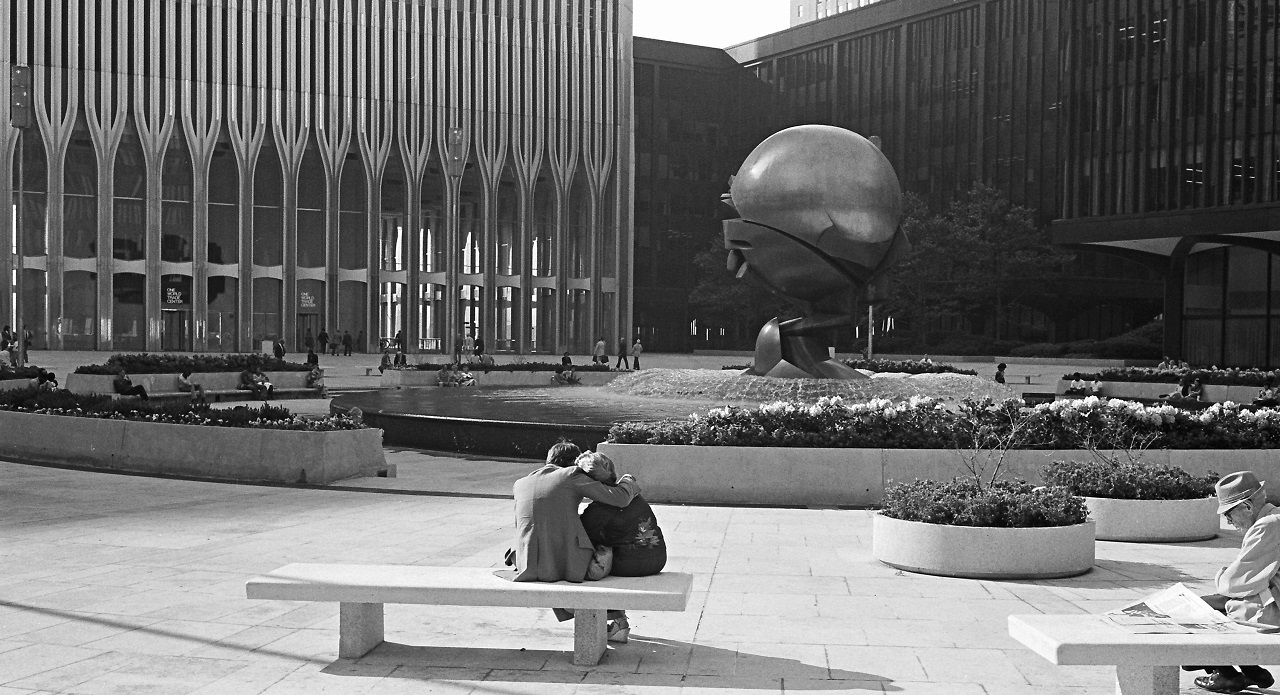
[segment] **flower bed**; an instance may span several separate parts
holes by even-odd
[[[487,365],[472,363],[464,363],[464,367],[473,373],[502,372],[551,372],[565,368],[559,363],[533,362]],[[572,369],[576,372],[611,372],[610,367],[606,364],[596,364],[572,365]],[[449,365],[434,363],[421,363],[411,368],[421,371],[438,371]]]
[[[1215,484],[1219,477],[1216,471],[1194,476],[1179,468],[1167,465],[1096,461],[1056,461],[1045,467],[1042,475],[1047,484],[1062,487],[1079,496],[1135,500],[1188,500],[1215,496]]]
[[[824,398],[813,404],[779,402],[755,408],[728,406],[682,420],[617,424],[611,429],[609,441],[627,444],[675,444],[711,446],[872,447],[891,449],[971,449],[973,424],[982,423],[997,434],[1014,418],[1021,423],[1017,432],[1011,435],[1009,449],[1056,450],[1121,449],[1136,436],[1150,436],[1152,449],[1272,449],[1280,447],[1280,409],[1243,410],[1233,404],[1216,404],[1195,413],[1168,405],[1148,406],[1132,402],[1091,398],[1024,406],[1017,398],[1003,401],[965,401],[953,408],[931,398],[913,398],[901,403],[883,399],[851,404],[837,398]]]
[[[908,360],[850,359],[843,362],[854,369],[862,369],[878,373],[936,374],[947,373],[952,373],[971,376],[977,376],[977,371],[961,369],[949,364],[938,364],[931,361],[915,360]]]
[[[78,374],[101,375],[114,375],[122,367],[127,374],[179,374],[185,371],[212,373],[217,372],[238,372],[255,365],[264,371],[285,372],[289,371],[306,372],[311,368],[305,364],[286,361],[258,354],[231,354],[163,355],[142,353],[138,354],[117,354],[109,358],[105,364],[79,366],[74,372]]]
[[[886,488],[882,515],[896,519],[946,525],[1005,528],[1069,526],[1084,523],[1087,517],[1083,500],[1063,487],[1036,487],[1023,481],[995,481],[981,486],[971,479],[954,479],[950,481],[918,480]]]
[[[1097,379],[1101,381],[1176,384],[1187,374],[1200,378],[1205,385],[1245,386],[1259,388],[1277,376],[1277,372],[1254,369],[1175,369],[1129,367],[1104,369],[1096,373],[1074,373],[1062,375],[1063,381],[1071,381],[1078,377],[1086,381]]]
[[[0,392],[0,410],[26,413],[115,420],[222,427],[320,432],[365,429],[364,425],[357,420],[339,414],[318,418],[296,416],[286,409],[265,404],[259,407],[240,406],[229,409],[212,409],[183,402],[152,403],[141,401],[120,401],[105,395],[82,395],[66,391],[40,392],[29,388]]]

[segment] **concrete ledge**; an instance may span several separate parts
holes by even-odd
[[[73,373],[67,376],[65,388],[73,393],[82,394],[114,394],[115,390],[113,385],[114,375],[93,375]],[[235,391],[239,381],[239,372],[216,372],[214,373],[193,373],[190,379],[194,384],[199,384],[209,391]],[[150,393],[178,393],[177,382],[178,374],[129,374],[130,378],[135,385],[141,385]],[[281,372],[264,372],[278,391],[284,389],[306,389],[306,380],[308,373],[295,371]],[[319,389],[310,389],[319,394]]]
[[[313,432],[168,424],[0,411],[0,431],[23,433],[0,440],[0,455],[41,463],[70,464],[103,469],[242,482],[259,482],[327,484],[350,477],[372,475],[387,468],[380,429]]]
[[[898,520],[877,513],[873,519],[873,556],[882,563],[904,570],[942,576],[989,579],[1037,579],[1075,576],[1087,572],[1094,566],[1094,522],[1062,527],[1026,528],[1000,528],[955,526]]]
[[[0,380],[0,391],[19,390],[30,386],[30,379],[8,379],[4,380]]]
[[[1178,384],[1172,383],[1127,382],[1101,381],[1101,398],[1106,399],[1114,398],[1121,399],[1154,399],[1177,390]],[[1250,404],[1259,391],[1261,387],[1216,385],[1204,385],[1203,401],[1212,403],[1230,401],[1240,404]],[[1064,395],[1071,382],[1066,380],[1058,380],[1055,391],[1056,395]]]
[[[602,442],[597,449],[614,460],[622,473],[632,473],[641,481],[646,499],[656,502],[741,504],[878,506],[883,500],[885,487],[918,479],[947,480],[967,474],[960,454],[954,450],[914,449],[739,447],[621,444]],[[1148,450],[1141,459],[1147,463],[1178,466],[1194,475],[1252,470],[1264,481],[1271,501],[1280,503],[1280,450]],[[1094,459],[1087,450],[1014,450],[1006,453],[1002,475],[1007,479],[1020,478],[1036,484],[1044,483],[1040,471],[1052,461]],[[985,451],[981,463],[989,474],[995,466],[996,454]]]
[[[1096,540],[1136,542],[1186,542],[1212,539],[1217,535],[1219,528],[1216,497],[1186,500],[1139,500],[1084,497],[1090,517],[1096,524]]]
[[[550,386],[554,371],[492,371],[487,374],[480,370],[474,370],[470,372],[476,380],[476,386],[493,387]],[[387,369],[381,376],[380,386],[384,388],[437,387],[437,371]],[[575,372],[581,381],[581,385],[590,386],[603,386],[626,372]]]

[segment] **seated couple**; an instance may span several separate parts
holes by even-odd
[[[666,562],[666,545],[652,509],[642,497],[639,483],[630,474],[617,477],[612,461],[605,455],[589,451],[583,454],[573,443],[562,442],[549,449],[546,465],[515,483],[516,538],[514,549],[507,552],[507,564],[515,566],[515,581],[571,581],[598,580],[610,574],[616,576],[647,576],[660,573]],[[608,641],[626,642],[631,630],[625,611],[609,610]],[[572,620],[573,612],[567,609],[553,609],[559,621]],[[579,517],[578,508],[584,497],[593,501]]]
[[[1081,396],[1100,396],[1102,388],[1100,381],[1096,378],[1087,384],[1079,374],[1076,374],[1074,379],[1064,391],[1064,395]]]
[[[1280,406],[1280,385],[1277,384],[1277,380],[1273,378],[1268,380],[1256,397],[1252,400],[1252,405],[1263,407],[1273,407]]]
[[[1200,377],[1192,377],[1188,374],[1182,377],[1179,383],[1179,388],[1171,393],[1161,395],[1159,399],[1171,402],[1199,402],[1203,400],[1204,392],[1204,388]]]
[[[447,387],[475,386],[476,381],[472,374],[468,372],[459,370],[457,363],[450,363],[438,371],[437,376],[438,382],[438,386]]]
[[[1242,546],[1233,562],[1220,570],[1214,580],[1216,594],[1202,597],[1211,606],[1234,620],[1267,627],[1280,628],[1280,606],[1274,598],[1280,596],[1280,519],[1280,509],[1268,503],[1263,484],[1252,471],[1241,471],[1224,476],[1217,482],[1218,514],[1224,516],[1232,526],[1243,533]],[[1184,671],[1207,670],[1209,675],[1195,678],[1195,685],[1215,693],[1238,693],[1250,687],[1269,688],[1275,682],[1272,674],[1259,665],[1242,665],[1238,670],[1232,666],[1183,666]]]
[[[240,373],[236,389],[250,391],[254,398],[260,398],[265,401],[271,398],[274,392],[274,387],[257,364],[253,364]]]
[[[581,380],[576,374],[572,365],[566,366],[562,364],[557,366],[552,377],[552,383],[563,385],[573,385],[580,384]]]

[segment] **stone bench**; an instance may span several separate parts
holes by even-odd
[[[291,564],[248,581],[245,589],[249,599],[331,602],[340,603],[339,658],[359,658],[384,641],[384,603],[575,609],[574,664],[596,665],[606,649],[606,610],[685,611],[691,590],[692,574],[667,572],[647,577],[611,577],[595,582],[573,583],[513,582],[496,575],[493,568],[334,564]]]
[[[195,373],[190,378],[193,383],[203,386],[210,401],[245,400],[255,400],[250,391],[236,388],[239,382],[239,372],[218,372],[214,373]],[[325,396],[322,387],[306,387],[307,372],[299,371],[280,372],[272,371],[265,374],[274,386],[274,398],[317,398]],[[191,399],[192,393],[177,389],[177,374],[139,374],[130,376],[133,383],[144,386],[150,398],[160,400]],[[135,398],[121,396],[114,392],[113,375],[89,375],[72,373],[68,375],[66,388],[74,393],[110,395],[114,398]]]
[[[1098,615],[1011,615],[1008,619],[1009,635],[1056,665],[1116,665],[1116,695],[1176,695],[1179,691],[1179,665],[1280,664],[1280,635],[1255,633],[1243,634],[1133,634]]]

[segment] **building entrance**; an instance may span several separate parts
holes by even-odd
[[[315,343],[323,324],[323,316],[318,313],[299,313],[296,318],[297,342],[297,350],[301,352],[307,349],[305,339],[309,333],[314,347],[318,349],[318,347]],[[333,337],[331,334],[330,338],[332,341]]]
[[[192,318],[190,310],[174,310],[162,309],[163,327],[161,345],[161,349],[165,351],[181,351],[188,352],[192,350],[191,331]]]

